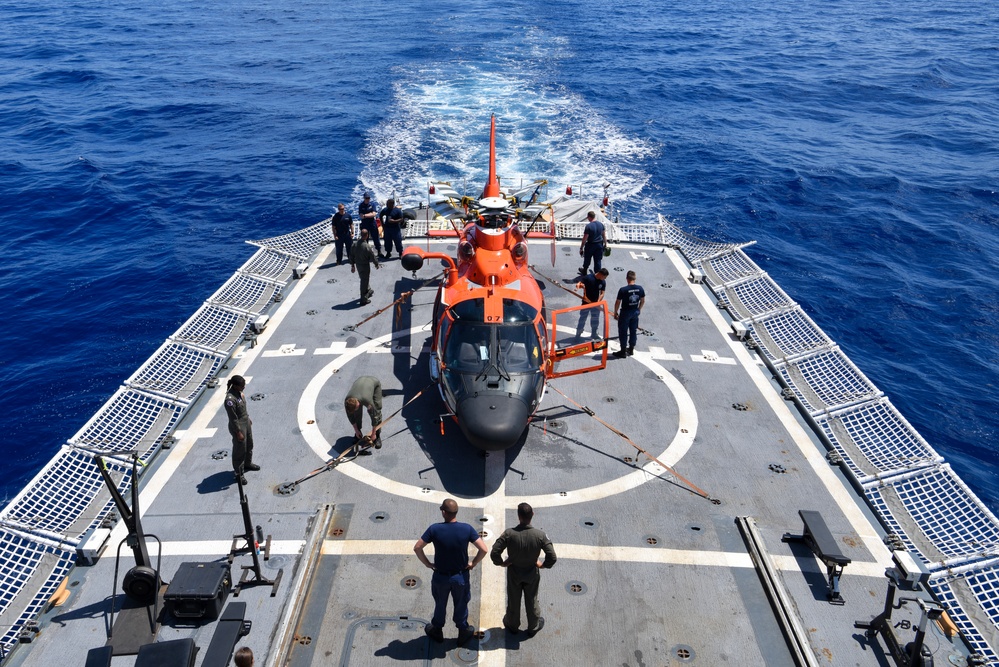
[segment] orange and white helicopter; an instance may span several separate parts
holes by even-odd
[[[551,239],[554,264],[555,221],[550,219],[548,233],[521,232],[521,212],[502,194],[495,169],[495,118],[491,119],[488,181],[478,200],[466,200],[467,212],[465,228],[430,232],[431,236],[458,236],[457,257],[412,246],[405,249],[400,262],[406,270],[417,271],[430,258],[444,261],[444,276],[437,293],[434,308],[431,353],[431,374],[451,415],[471,443],[482,450],[505,450],[519,441],[542,400],[547,379],[604,369],[607,361],[607,305],[602,301],[551,312],[553,328],[550,332],[542,289],[529,268],[527,236]],[[603,336],[560,348],[556,346],[555,324],[560,315],[579,313],[579,321],[594,314],[603,325]],[[571,358],[577,360],[570,370],[555,371],[555,363]],[[600,312],[581,312],[596,309]]]

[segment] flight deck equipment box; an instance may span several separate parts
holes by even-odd
[[[170,583],[164,596],[165,606],[176,618],[185,619],[213,620],[218,617],[231,591],[232,585],[231,573],[229,563],[224,562],[186,562],[181,564],[176,574]]]

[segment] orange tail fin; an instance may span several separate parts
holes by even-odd
[[[495,115],[491,116],[490,141],[489,170],[487,183],[484,188],[481,198],[496,197],[500,197],[500,188],[495,167]]]

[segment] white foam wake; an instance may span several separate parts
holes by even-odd
[[[627,136],[581,96],[550,82],[552,75],[546,69],[558,64],[557,51],[567,48],[556,40],[545,45],[529,30],[514,44],[508,43],[479,61],[402,67],[392,89],[393,94],[387,119],[370,131],[360,157],[363,167],[355,197],[363,190],[371,190],[380,202],[393,195],[408,206],[427,199],[427,182],[433,180],[450,180],[458,191],[476,196],[481,192],[488,166],[488,135],[490,114],[497,114],[497,171],[506,190],[540,178],[548,178],[555,194],[569,184],[589,198],[602,197],[604,183],[611,183],[610,196],[618,202],[637,197],[650,178],[643,166],[657,151],[649,141]]]

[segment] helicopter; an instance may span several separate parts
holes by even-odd
[[[456,257],[410,245],[400,259],[405,270],[418,271],[426,260],[441,259],[445,270],[434,301],[430,373],[449,412],[441,417],[442,432],[446,415],[453,419],[471,444],[484,451],[502,451],[518,443],[541,403],[549,379],[604,369],[607,363],[608,311],[604,300],[551,312],[551,330],[543,292],[528,263],[528,236],[551,239],[554,266],[555,228],[553,218],[548,232],[521,231],[520,222],[536,223],[513,206],[517,200],[503,195],[496,172],[495,116],[490,123],[489,169],[487,182],[478,200],[463,199],[467,210],[464,227],[433,233],[458,237]],[[603,336],[562,347],[556,346],[556,321],[571,314],[579,314],[579,321],[595,314],[603,324]],[[556,363],[570,358],[579,360],[570,370],[556,371]],[[600,313],[583,313],[595,308]]]

